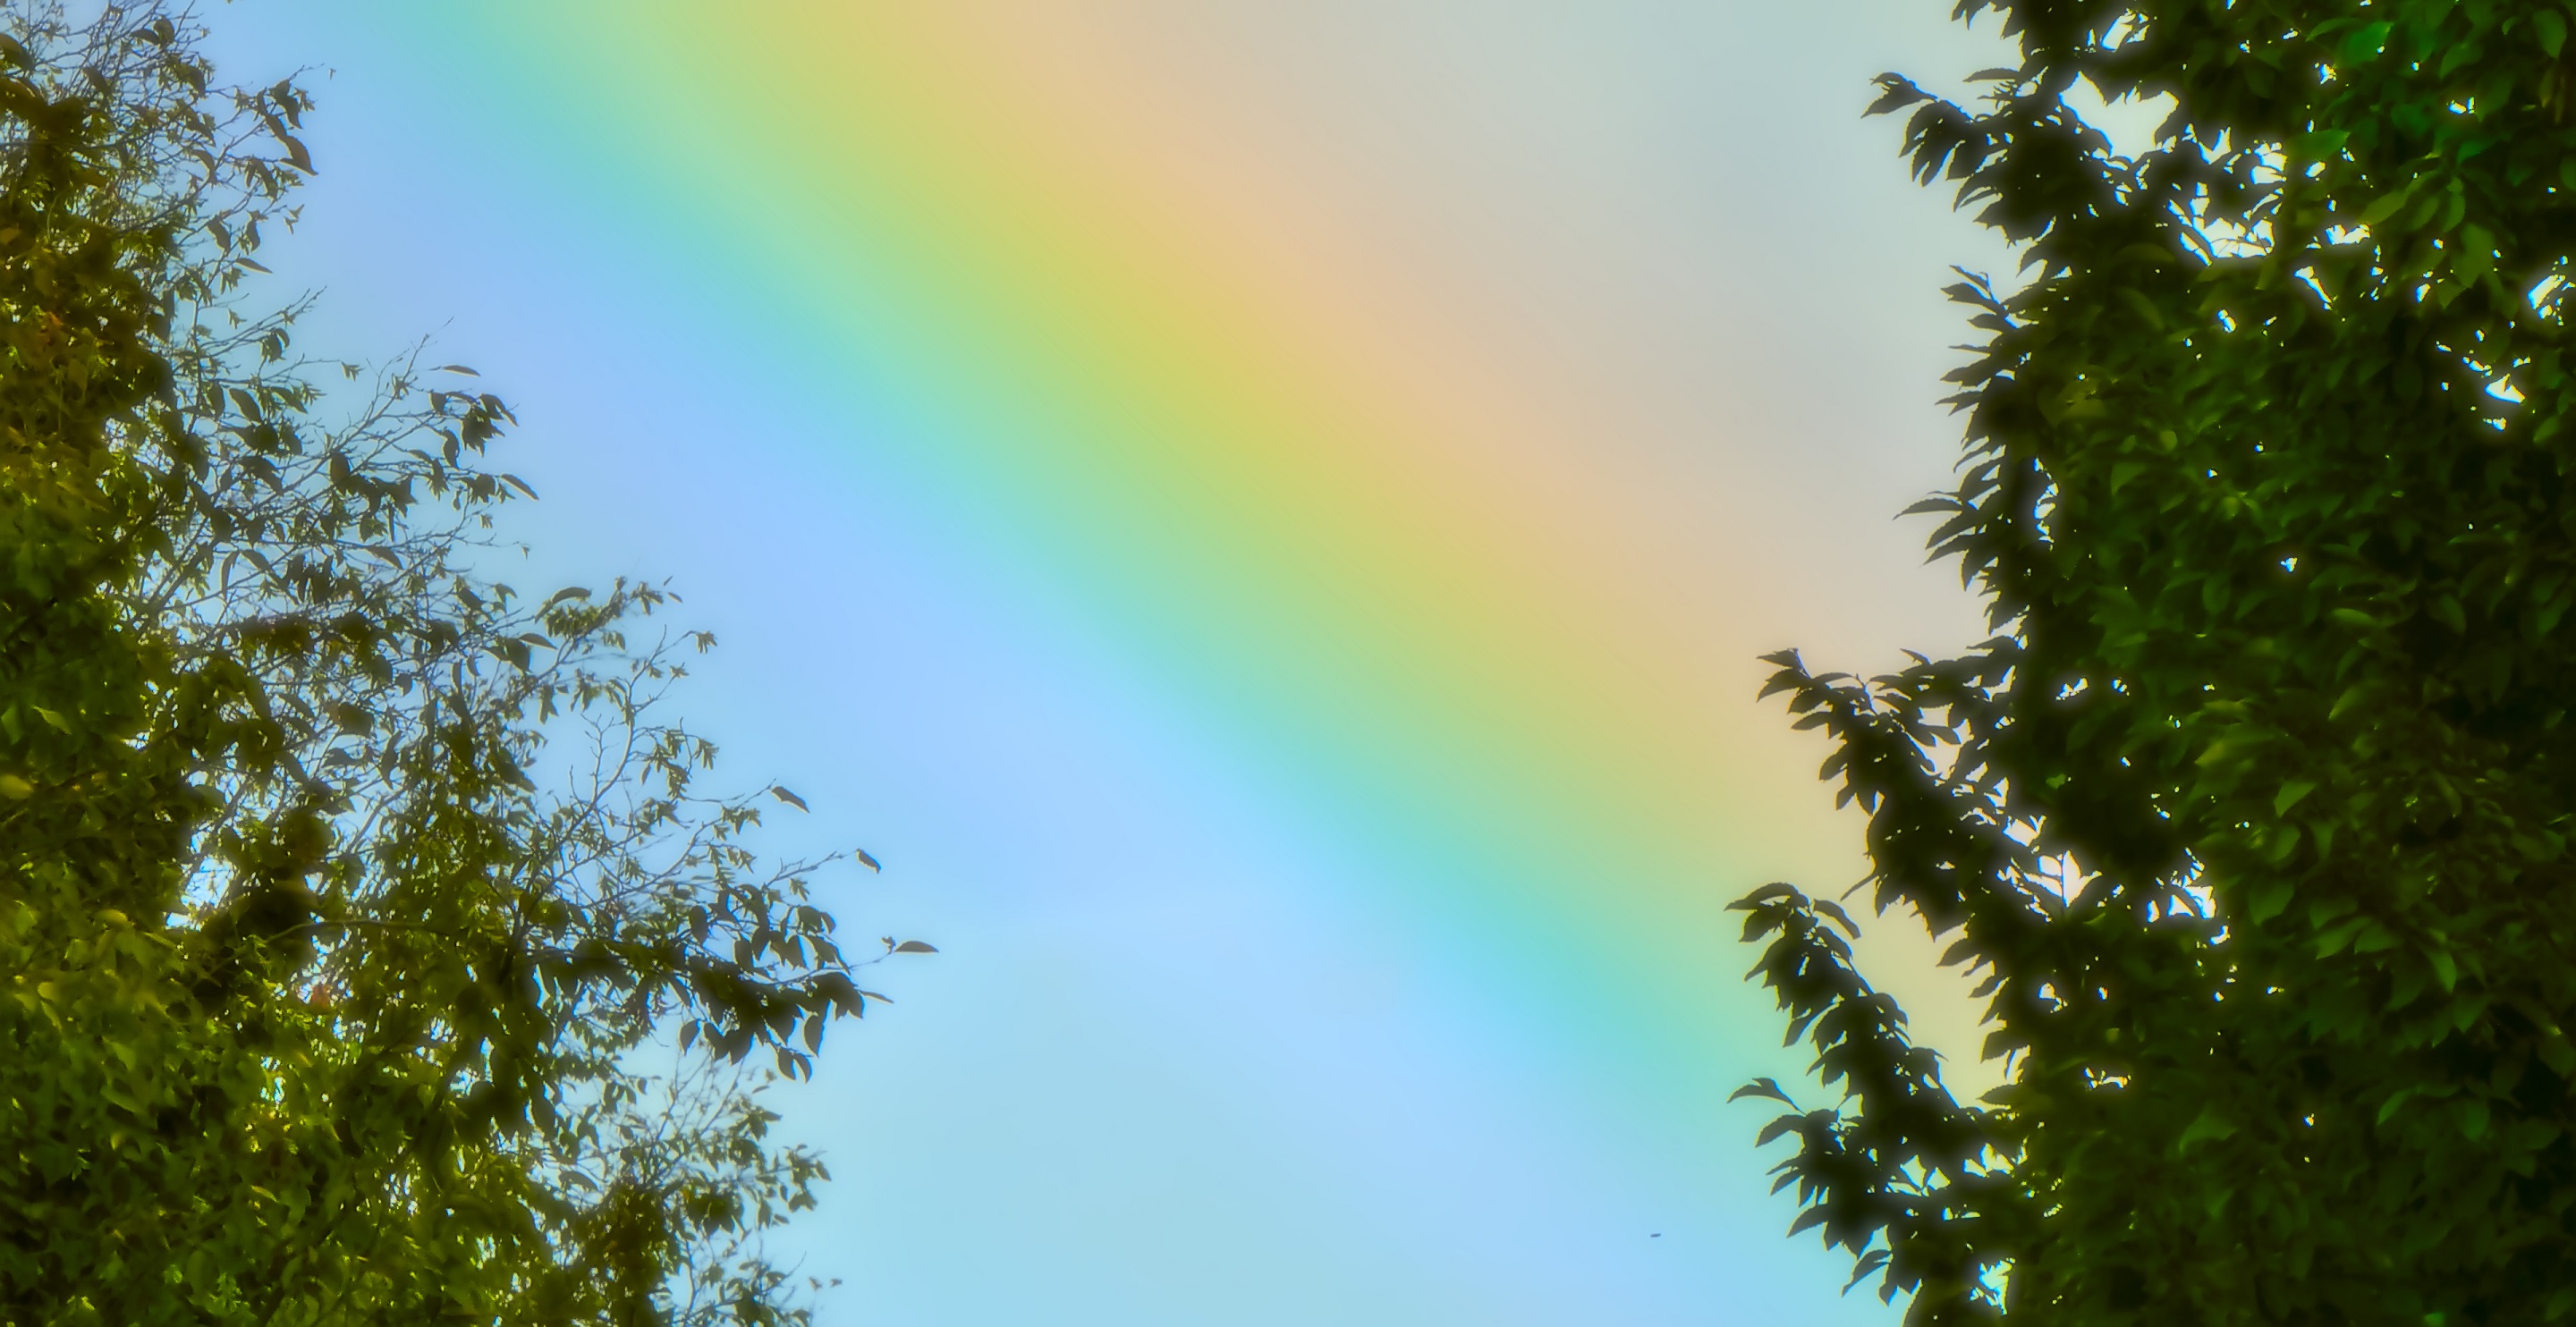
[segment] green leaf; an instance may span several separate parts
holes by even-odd
[[[1757,1078],[1734,1091],[1727,1099],[1729,1103],[1751,1097],[1770,1099],[1794,1108],[1795,1104],[1771,1077]]]
[[[2380,225],[2406,205],[2413,195],[2416,182],[2411,180],[2408,185],[2383,195],[2363,210],[2358,219],[2361,225],[2373,227]]]
[[[2223,1117],[2216,1103],[2204,1107],[2175,1142],[2175,1151],[2182,1152],[2189,1150],[2194,1144],[2204,1141],[2223,1141],[2237,1132],[2237,1126]]]
[[[2337,63],[2341,65],[2356,65],[2376,57],[2384,50],[2387,39],[2393,29],[2393,22],[2382,20],[2365,24],[2357,29],[2345,41],[2338,54]]]
[[[2559,57],[2567,36],[2567,25],[2563,16],[2554,9],[2544,4],[2535,6],[2528,16],[2532,30],[2543,52],[2553,58]]]
[[[2349,946],[2364,929],[2376,925],[2368,917],[2353,917],[2337,925],[2320,935],[2316,942],[2316,953],[2319,958],[2331,957]]]
[[[2336,129],[2310,132],[2292,136],[2289,142],[2290,153],[2301,160],[2316,161],[2330,157],[2341,151],[2352,134],[2349,130]]]

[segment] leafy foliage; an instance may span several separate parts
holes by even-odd
[[[2576,962],[2576,729],[2567,722],[2576,562],[2565,293],[2576,242],[2576,19],[2555,0],[1962,0],[1961,20],[1994,10],[2023,55],[1972,109],[1888,74],[1876,111],[1908,110],[1911,163],[2024,248],[2028,281],[2007,295],[1975,277],[1951,288],[1985,338],[1957,374],[1969,452],[1932,542],[1988,597],[1995,636],[1970,652],[1864,681],[1780,657],[1771,690],[1835,743],[1824,773],[1866,811],[1876,905],[1916,911],[1976,971],[2009,1083],[1973,1106],[1955,1102],[1894,1004],[1855,971],[1838,909],[1779,884],[1742,901],[1764,975],[1842,1106],[1785,1115],[1764,1134],[1796,1143],[1778,1171],[1818,1227],[1918,1323],[2483,1324],[2557,1322],[2576,1310]],[[2126,154],[2079,108],[2082,93],[2165,98],[2171,114]]]
[[[760,1254],[759,1234],[811,1202],[820,1160],[769,1140],[761,1080],[809,1075],[828,1023],[873,1001],[807,885],[824,862],[767,863],[748,844],[765,802],[804,803],[781,787],[727,797],[700,788],[715,748],[664,714],[665,692],[709,639],[651,630],[667,591],[630,583],[527,598],[483,575],[499,509],[528,486],[482,464],[512,416],[461,367],[316,365],[293,351],[297,303],[263,316],[240,311],[264,226],[292,225],[291,190],[314,166],[296,131],[311,102],[291,81],[259,90],[217,87],[184,8],[114,5],[81,21],[25,0],[7,8],[0,59],[0,461],[0,1025],[0,1321],[18,1323],[803,1322],[791,1277]]]

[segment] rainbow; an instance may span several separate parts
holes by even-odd
[[[490,206],[676,259],[666,333],[766,367],[755,380],[654,380],[705,407],[833,421],[786,438],[725,440],[753,470],[907,511],[909,536],[968,553],[979,613],[1099,668],[1094,729],[1149,733],[1216,791],[1137,813],[1141,825],[1223,822],[1191,872],[1124,881],[1120,898],[1182,898],[1161,939],[1264,917],[1300,949],[1259,956],[1259,976],[1304,972],[1312,988],[1250,990],[1251,972],[1151,955],[1074,953],[1103,936],[1059,903],[1012,923],[1006,907],[907,903],[946,952],[889,1020],[838,1046],[855,1066],[789,1121],[832,1149],[848,1195],[807,1233],[817,1265],[854,1281],[844,1320],[920,1321],[1697,1321],[1722,1310],[1883,1322],[1876,1304],[1835,1302],[1831,1261],[1775,1236],[1789,1208],[1762,1195],[1750,1113],[1721,1103],[1751,1073],[1794,1071],[1723,905],[1765,878],[1834,886],[1858,874],[1857,828],[1809,777],[1821,751],[1752,699],[1759,651],[1802,642],[1885,663],[1889,643],[1955,643],[1974,623],[1883,518],[1909,495],[1851,476],[1859,516],[1744,440],[1753,433],[1903,419],[1906,436],[1859,446],[1920,491],[1947,463],[1927,358],[1849,368],[1894,406],[1721,400],[1745,382],[1708,372],[1708,448],[1578,370],[1597,359],[1492,277],[1510,243],[1390,203],[1399,166],[1326,102],[1282,93],[1298,6],[772,3],[486,3],[345,17],[312,0],[273,9],[243,48],[337,65],[323,105],[377,98],[380,131],[413,106],[551,182]],[[1103,980],[1126,994],[1038,1031],[941,1022],[940,1002],[1020,1018],[973,984],[1035,978],[974,966],[986,922],[1045,951],[1044,926],[1066,927],[1048,979]],[[1140,1094],[1198,1104],[1142,1134],[1068,1045],[1094,1046]],[[1384,1311],[1266,1316],[1258,1285],[1301,1278]],[[1974,1044],[1952,984],[1896,979],[1949,1047]],[[1401,43],[1439,35],[1429,9],[1316,22]],[[1906,188],[1883,135],[1835,123],[1893,195]],[[1939,330],[1932,263],[1897,322]],[[901,750],[866,753],[852,790],[900,780]],[[1009,835],[1011,806],[996,799],[951,822]],[[1160,1176],[1161,1209],[1121,1187],[1120,1166]],[[1206,1039],[1176,1058],[1138,1048],[1179,1028]],[[1783,547],[1807,531],[1855,542],[1861,553]],[[1623,10],[1614,36],[1652,45],[1656,25]],[[901,652],[904,643],[852,632],[831,648]],[[1820,103],[1859,105],[1864,67]],[[1898,972],[1923,944],[1877,941]],[[961,1284],[987,1255],[1019,1270]],[[317,208],[340,186],[326,152]],[[1765,346],[1700,348],[1762,362]],[[541,412],[546,380],[513,389]],[[925,828],[910,860],[941,860]]]

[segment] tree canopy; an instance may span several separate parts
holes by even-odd
[[[302,301],[259,307],[261,231],[294,224],[293,190],[315,167],[298,133],[311,100],[293,81],[238,89],[217,84],[189,7],[143,0],[84,10],[17,0],[0,13],[0,736],[0,1320],[27,1325],[802,1321],[798,1287],[760,1252],[759,1234],[811,1202],[820,1160],[769,1138],[763,1078],[808,1075],[828,1022],[873,1002],[807,883],[828,862],[768,861],[750,843],[763,809],[804,803],[775,785],[738,797],[706,789],[714,747],[666,713],[665,693],[707,638],[658,628],[667,590],[634,582],[526,596],[490,577],[500,512],[528,486],[485,463],[512,414],[469,370],[401,357],[377,369],[305,357],[293,337]],[[930,948],[888,938],[875,957]]]
[[[2553,0],[1961,0],[1958,19],[1997,18],[2021,62],[1972,76],[1985,98],[1962,106],[1889,74],[1874,111],[1905,111],[1912,168],[2021,246],[2025,280],[1952,286],[1982,337],[1956,374],[1968,452],[1931,542],[1989,601],[1993,638],[1865,681],[1778,656],[1774,692],[1834,746],[1823,773],[1866,811],[1873,900],[1956,938],[1947,960],[1976,970],[2006,1084],[1976,1104],[1955,1101],[1894,1003],[1855,970],[1843,911],[1784,884],[1744,899],[1759,966],[1842,1106],[1784,1114],[1762,1134],[1793,1145],[1778,1174],[1823,1234],[1916,1323],[2526,1324],[2576,1311],[2576,863],[2576,738],[2566,680],[2576,673],[2576,457],[2565,298],[2576,247],[2576,18]],[[2137,97],[2165,112],[2153,133],[2117,143],[2099,107]]]

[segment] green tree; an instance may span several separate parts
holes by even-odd
[[[59,4],[17,0],[0,14],[0,808],[0,1324],[803,1321],[798,1287],[760,1252],[760,1234],[811,1202],[820,1161],[768,1139],[767,1078],[808,1075],[827,1022],[870,1001],[806,882],[826,862],[766,862],[748,844],[763,804],[804,804],[781,787],[730,798],[701,788],[715,749],[664,714],[664,694],[707,639],[653,628],[665,590],[627,583],[526,598],[485,576],[499,510],[527,486],[482,464],[511,415],[463,369],[399,360],[380,372],[299,357],[291,334],[302,305],[245,313],[262,228],[293,224],[292,189],[314,166],[296,132],[311,102],[291,81],[252,90],[214,85],[187,7],[145,0],[69,17]]]
[[[1744,899],[1764,976],[1841,1106],[1783,1115],[1762,1134],[1795,1145],[1777,1172],[1817,1226],[1918,1323],[2527,1324],[2576,1310],[2576,864],[2576,739],[2566,681],[2576,674],[2576,453],[2564,293],[2576,244],[2576,20],[2555,0],[1962,0],[1959,19],[1996,11],[2022,62],[1979,74],[1984,102],[1958,106],[1888,74],[1876,111],[1908,110],[1912,166],[2022,246],[2027,281],[2007,294],[1976,278],[1952,288],[1985,338],[1957,374],[1969,450],[1933,540],[1990,602],[1992,640],[1870,680],[1810,672],[1789,653],[1769,689],[1834,744],[1823,773],[1865,809],[1876,904],[1915,911],[1977,972],[2007,1084],[1975,1105],[1953,1100],[1895,1004],[1854,970],[1843,912],[1781,884]],[[2164,97],[2163,124],[2125,153],[2080,106]]]

